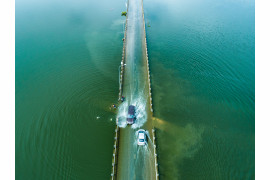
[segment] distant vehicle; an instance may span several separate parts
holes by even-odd
[[[146,131],[144,129],[140,129],[138,130],[138,134],[137,141],[138,145],[145,145],[146,143]]]
[[[127,124],[133,124],[134,123],[136,118],[135,115],[135,106],[131,105],[128,107],[128,108]]]

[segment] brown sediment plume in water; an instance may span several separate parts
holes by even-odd
[[[183,162],[184,159],[192,158],[201,147],[202,135],[204,131],[204,127],[197,127],[190,123],[183,126],[179,126],[153,116],[153,123],[157,130],[157,141],[159,149],[159,161],[162,171],[160,173],[165,175],[166,178],[171,179],[181,179],[181,172],[179,172],[179,166],[184,165]],[[165,172],[170,172],[168,174]]]

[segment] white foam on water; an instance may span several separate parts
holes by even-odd
[[[139,146],[137,143],[138,135],[139,131],[138,129],[135,133],[133,147],[134,145],[134,149],[137,149],[139,152],[139,150],[143,152],[144,155],[153,156],[153,151],[152,153],[150,146],[149,148],[149,143],[152,147],[153,145],[153,143],[149,135],[149,133],[150,132],[146,131],[145,130],[147,138],[146,145],[142,146]]]
[[[128,102],[126,101],[122,103],[121,103],[118,109],[117,119],[117,123],[120,128],[125,128],[127,125],[126,118],[128,114]]]
[[[152,148],[147,145],[149,144],[147,144],[143,146],[139,146],[137,143],[138,133],[138,129],[136,132],[135,130],[133,137],[132,136],[133,150],[133,157],[132,161],[130,165],[130,170],[129,179],[137,179],[144,180],[153,179],[153,173],[150,173],[154,171],[153,166],[154,168],[153,162],[154,164],[154,155],[152,151],[151,150]],[[149,134],[150,133],[146,132],[147,136],[149,136]]]
[[[131,125],[132,130],[133,129],[136,129],[142,127],[147,120],[146,106],[146,102],[142,95],[137,98],[133,98],[130,100],[127,99],[127,100],[120,105],[118,109],[117,120],[118,126],[121,128],[125,128],[127,125],[126,119],[128,114],[128,106],[130,105],[134,105],[135,107],[135,114],[136,118],[135,123]],[[131,103],[128,103],[129,102]]]
[[[151,149],[147,144],[143,146],[138,146],[137,143],[135,149],[136,154],[136,158],[134,164],[134,168],[135,174],[137,171],[137,174],[138,178],[148,180],[148,179],[152,179],[152,173],[148,173],[151,172],[152,172],[152,167],[154,166],[150,165],[154,162],[154,157],[152,151],[151,153]]]
[[[132,105],[135,105],[136,109],[136,114],[135,112],[136,118],[136,120],[134,124],[132,124],[131,128],[136,129],[142,127],[147,120],[146,106],[146,102],[144,98],[142,97],[144,96],[139,96],[139,97],[134,99],[132,103]]]

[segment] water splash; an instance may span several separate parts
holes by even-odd
[[[136,138],[133,149],[134,148],[136,153],[134,157],[135,157],[134,166],[134,179],[152,179],[152,174],[146,172],[154,172],[152,168],[153,167],[152,164],[154,161],[154,156],[152,152],[150,147],[147,144],[143,146],[138,146],[137,143],[137,138]],[[136,173],[136,178],[135,176]]]
[[[126,119],[128,112],[128,102],[123,102],[119,107],[118,109],[117,118],[116,118],[118,126],[121,128],[125,128],[127,125]]]
[[[130,105],[134,105],[135,107],[135,114],[136,118],[135,123],[131,125],[132,130],[133,129],[136,129],[142,127],[147,120],[146,104],[146,100],[142,97],[144,96],[140,96],[136,98],[132,97],[131,99],[128,99],[119,106],[118,110],[117,119],[117,123],[120,128],[125,128],[127,125],[126,118],[128,114],[128,106]]]
[[[137,98],[133,100],[135,101],[131,102],[136,107],[136,111],[135,116],[136,114],[136,119],[135,123],[131,126],[134,130],[135,129],[142,127],[147,120],[146,105],[145,97],[144,99],[143,96],[140,96]]]

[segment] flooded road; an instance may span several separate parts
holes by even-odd
[[[152,141],[149,133],[152,129],[151,113],[149,103],[149,87],[147,73],[146,54],[144,24],[142,6],[142,1],[133,0],[129,0],[126,39],[126,62],[124,74],[123,91],[123,96],[125,97],[125,101],[119,106],[117,118],[120,129],[120,143],[119,147],[118,170],[117,179],[121,179],[125,180],[130,179],[147,180],[155,178],[155,173]],[[144,129],[148,131],[148,145],[142,146],[137,146],[137,137],[136,132],[139,129]],[[135,123],[131,125],[127,125],[126,120],[129,105],[134,105],[136,108],[136,119]]]

